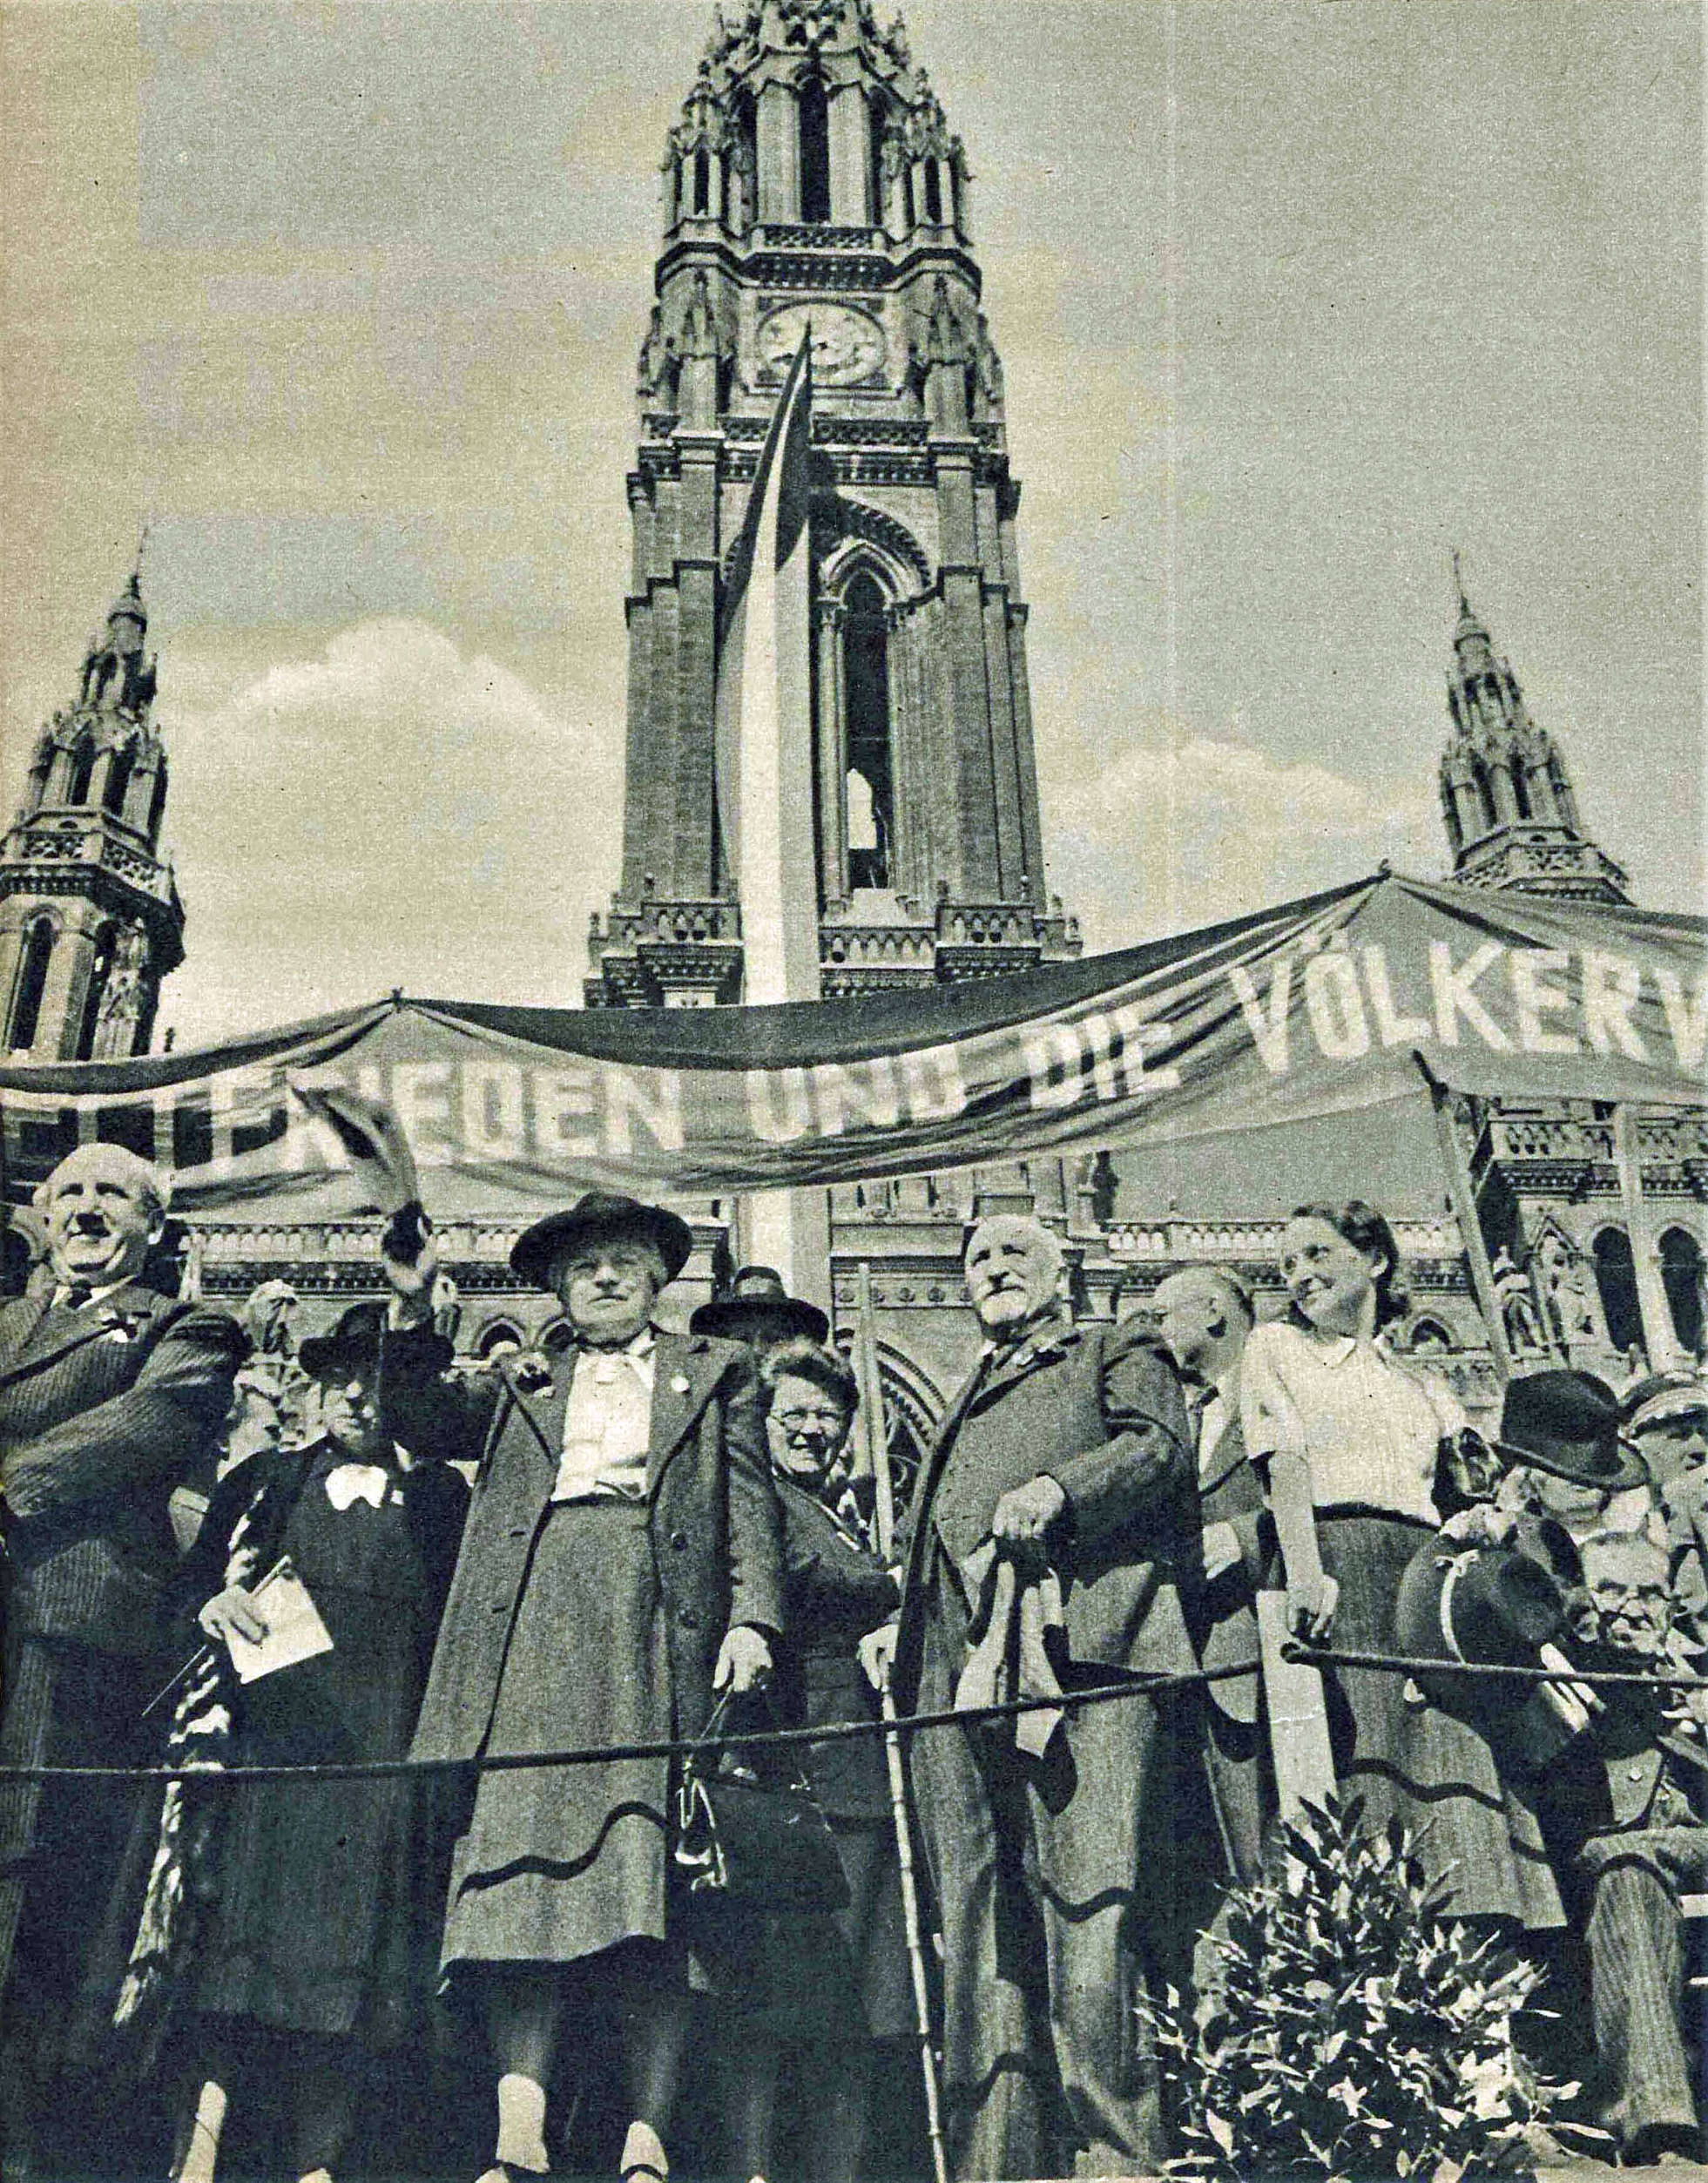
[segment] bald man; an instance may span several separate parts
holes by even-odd
[[[0,1591],[4,1619],[4,1686],[0,1705],[0,1761],[11,1765],[126,1763],[142,1755],[139,1714],[160,1675],[162,1592],[177,1556],[168,1502],[179,1478],[208,1459],[246,1343],[226,1315],[166,1299],[140,1281],[146,1257],[164,1231],[170,1186],[157,1169],[117,1146],[84,1145],[62,1162],[36,1194],[46,1229],[49,1279],[37,1294],[0,1305]],[[94,1923],[102,1914],[132,1809],[122,1784],[0,1782],[0,2060],[7,2178],[25,2173],[44,2153],[43,2124],[61,2108],[52,2092],[64,2020]]]
[[[949,2149],[961,2180],[1157,2173],[1163,2153],[1156,2078],[1132,2004],[1139,1980],[1162,1968],[1172,1913],[1169,1842],[1177,1828],[1175,1733],[1165,1705],[1141,1695],[1073,1712],[1035,1757],[1009,1720],[921,1733],[911,1743],[912,1782],[942,1917],[945,2074]],[[1011,1564],[1016,1589],[1051,1577],[1062,1593],[1062,1685],[1108,1683],[1131,1671],[1189,1672],[1194,1664],[1178,1587],[1198,1548],[1192,1468],[1185,1407],[1176,1372],[1152,1338],[1133,1324],[1074,1323],[1060,1300],[1062,1250],[1034,1221],[1005,1216],[982,1221],[969,1237],[963,1270],[985,1339],[977,1369],[950,1407],[912,1508],[894,1686],[904,1710],[952,1707],[1001,1564]]]
[[[1185,1269],[1167,1278],[1157,1289],[1152,1306],[1163,1342],[1185,1382],[1193,1429],[1205,1586],[1194,1603],[1192,1632],[1206,1669],[1257,1659],[1255,1594],[1273,1527],[1266,1514],[1262,1488],[1247,1457],[1239,1416],[1239,1366],[1255,1315],[1250,1290],[1232,1268],[1212,1266]],[[1259,1677],[1253,1673],[1207,1685],[1205,1756],[1210,1789],[1230,1878],[1246,1884],[1259,1875],[1264,1832],[1276,1802]]]

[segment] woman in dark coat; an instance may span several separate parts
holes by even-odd
[[[800,2085],[810,2109],[802,2148],[820,2183],[851,2183],[861,2174],[870,2119],[875,2040],[909,2040],[916,2031],[887,1765],[882,1740],[875,1736],[804,1747],[800,1762],[835,1837],[849,1888],[849,1903],[835,1917],[768,1919],[751,1936],[751,1979],[729,2028],[735,2079],[731,2120],[744,2175],[772,2172],[779,2080]],[[858,1640],[895,1615],[898,1583],[836,1503],[832,1484],[858,1402],[854,1378],[835,1351],[800,1339],[768,1349],[759,1374],[783,1524],[788,1643],[780,1655],[771,1707],[777,1726],[795,1728],[866,1720],[875,1714],[873,1690],[857,1656]]]
[[[520,1237],[511,1263],[523,1280],[556,1291],[577,1337],[570,1353],[532,1375],[520,1363],[461,1380],[445,1377],[427,1321],[436,1258],[431,1239],[392,1230],[381,1245],[400,1317],[416,1324],[388,1343],[387,1408],[408,1443],[478,1460],[476,1490],[417,1731],[416,1755],[443,1761],[662,1742],[701,1730],[719,1688],[739,1694],[767,1679],[782,1611],[778,1507],[761,1443],[752,1361],[737,1344],[662,1332],[651,1323],[656,1293],[681,1271],[693,1246],[687,1224],[665,1209],[594,1191]],[[497,2079],[495,2156],[486,2183],[548,2170],[547,2097],[562,2077],[583,2088],[620,2057],[629,2123],[619,2161],[625,2177],[659,2178],[693,2026],[693,1991],[718,1984],[718,1969],[672,1882],[672,1764],[658,1755],[481,1771],[453,1866],[442,1956],[448,1977],[481,2013]]]
[[[399,1776],[331,1782],[240,1783],[213,1801],[213,1885],[175,1966],[176,2004],[193,2065],[173,2172],[180,2183],[210,2183],[229,2096],[252,2072],[285,2088],[294,2173],[327,2183],[354,2123],[368,2054],[398,2051],[419,2040],[432,2002],[447,1849],[430,1792]],[[331,1648],[231,1688],[230,1763],[303,1765],[403,1759],[408,1751],[469,1498],[462,1477],[441,1463],[412,1463],[380,1429],[376,1400],[381,1338],[376,1308],[356,1306],[327,1338],[302,1344],[301,1362],[319,1384],[322,1436],[300,1449],[259,1454],[220,1482],[182,1577],[201,1628],[224,1652],[264,1638],[268,1623],[254,1591],[285,1557],[331,1637]],[[132,1974],[142,1970],[150,1940],[147,1912]]]

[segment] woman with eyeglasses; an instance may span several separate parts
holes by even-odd
[[[1292,1630],[1298,1638],[1346,1652],[1403,1654],[1394,1624],[1401,1578],[1452,1510],[1441,1504],[1466,1456],[1467,1416],[1449,1388],[1433,1375],[1392,1355],[1380,1336],[1407,1307],[1396,1292],[1398,1247],[1389,1223],[1372,1205],[1357,1200],[1300,1206],[1283,1229],[1279,1268],[1290,1298],[1287,1316],[1254,1328],[1241,1358],[1240,1409],[1246,1446],[1264,1477],[1279,1540]],[[1402,1673],[1331,1666],[1322,1671],[1336,1778],[1342,1796],[1359,1795],[1373,1828],[1399,1818],[1412,1830],[1425,1868],[1448,1882],[1450,1915],[1502,1919],[1535,1929],[1559,1925],[1563,1912],[1534,1817],[1508,1790],[1489,1745],[1477,1731],[1426,1700]]]
[[[849,1886],[849,1904],[834,1918],[774,1918],[752,1933],[744,2004],[731,2023],[728,2124],[743,2175],[774,2173],[780,2081],[809,2086],[810,2107],[793,2163],[820,2183],[852,2183],[863,2173],[877,2041],[909,2039],[915,2032],[886,1761],[881,1740],[875,1736],[801,1747],[800,1761],[834,1835]],[[856,1657],[858,1640],[895,1614],[899,1587],[847,1512],[842,1458],[857,1406],[856,1382],[836,1351],[802,1338],[766,1351],[759,1372],[770,1450],[784,1522],[787,1648],[780,1655],[770,1700],[777,1727],[800,1727],[873,1718],[874,1694]]]

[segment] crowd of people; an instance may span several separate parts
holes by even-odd
[[[941,2152],[957,2180],[1157,2173],[1170,2153],[1170,2104],[1135,1999],[1171,1984],[1216,2008],[1214,1931],[1225,1897],[1273,1856],[1299,1722],[1267,1717],[1260,1605],[1279,1595],[1296,1653],[1317,1662],[1333,1781],[1376,1824],[1404,1822],[1454,1916],[1494,1928],[1547,1964],[1563,2031],[1617,2158],[1698,2152],[1698,2040],[1686,2021],[1686,1896],[1708,1884],[1708,1769],[1698,1676],[1708,1626],[1708,1386],[1684,1369],[1613,1389],[1565,1367],[1516,1377],[1486,1438],[1441,1382],[1382,1340],[1400,1305],[1393,1232],[1367,1204],[1303,1206],[1281,1238],[1286,1314],[1262,1322],[1234,1269],[1178,1272],[1120,1323],[1073,1317],[1057,1237],[1030,1218],[986,1217],[968,1235],[964,1280],[983,1340],[885,1548],[854,1432],[861,1391],[822,1314],[753,1268],[675,1333],[657,1309],[692,1241],[668,1209],[593,1191],[522,1235],[514,1269],[561,1301],[571,1343],[473,1363],[453,1354],[431,1225],[411,1206],[383,1234],[385,1295],[298,1346],[280,1284],[234,1316],[159,1294],[141,1278],[168,1211],[165,1179],[130,1152],[98,1144],[72,1153],[43,1187],[47,1254],[28,1294],[0,1307],[0,1498],[6,1614],[0,1788],[0,2052],[8,2178],[155,2173],[207,2183],[233,2162],[311,2183],[401,2163],[412,2114],[426,2172],[501,2183],[557,2172],[862,2179],[928,2173],[921,2044],[941,2085]],[[800,1855],[739,1898],[686,1845],[685,1742],[854,1723],[873,1733],[738,1751],[702,1791],[726,1828],[784,1781]],[[1475,1666],[1542,1666],[1561,1680],[1476,1678]],[[805,1882],[820,1834],[834,1887]]]

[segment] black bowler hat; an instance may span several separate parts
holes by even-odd
[[[327,1334],[301,1341],[297,1357],[303,1369],[317,1381],[338,1382],[358,1377],[371,1381],[377,1374],[384,1325],[385,1306],[369,1301],[348,1307]]]
[[[664,1264],[665,1282],[675,1280],[692,1251],[692,1233],[686,1222],[665,1208],[618,1194],[592,1189],[569,1209],[549,1215],[523,1232],[510,1252],[510,1265],[519,1278],[537,1287],[550,1287],[552,1266],[568,1249],[616,1241],[645,1244],[657,1251]]]
[[[767,1266],[748,1266],[736,1271],[725,1294],[698,1308],[688,1322],[690,1334],[721,1337],[766,1347],[789,1340],[804,1339],[823,1345],[830,1330],[827,1314],[808,1301],[787,1295],[780,1274]]]
[[[1637,1452],[1620,1441],[1621,1407],[1611,1389],[1597,1375],[1576,1369],[1558,1369],[1533,1373],[1513,1380],[1507,1388],[1495,1448],[1510,1463],[1533,1467],[1586,1487],[1612,1493],[1647,1482],[1648,1473]]]

